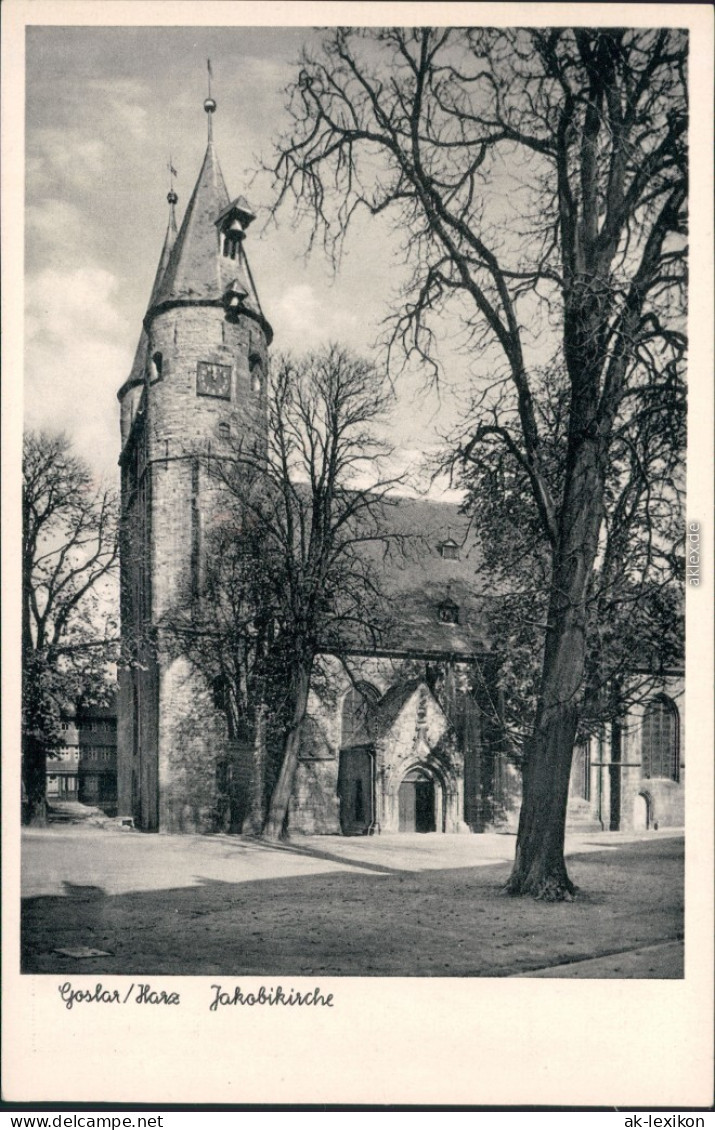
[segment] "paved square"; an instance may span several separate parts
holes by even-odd
[[[548,976],[682,977],[683,845],[680,835],[658,833],[634,838],[608,833],[574,836],[568,844],[570,873],[581,889],[574,903],[551,905],[503,896],[500,889],[508,876],[515,843],[513,836],[396,835],[370,838],[310,837],[275,846],[228,836],[151,836],[109,828],[58,826],[28,831],[23,836],[23,971],[32,972],[259,975],[442,976]],[[109,951],[110,957],[71,958],[55,951],[81,947]],[[577,963],[596,961],[590,971]]]

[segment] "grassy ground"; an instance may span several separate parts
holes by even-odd
[[[596,836],[569,861],[570,874],[581,890],[574,903],[550,905],[502,896],[500,889],[508,874],[513,841],[502,837],[423,837],[412,847],[398,837],[361,842],[326,838],[278,850],[225,837],[149,837],[107,829],[83,828],[31,832],[24,842],[22,956],[23,972],[154,975],[300,975],[504,977],[562,965],[567,976],[571,963],[675,941],[683,936],[683,846],[680,837],[657,836],[631,843]],[[665,973],[654,949],[636,963],[615,958],[592,976],[633,977],[682,976],[676,962]],[[56,949],[80,945],[110,952],[108,957],[75,959],[58,955]]]

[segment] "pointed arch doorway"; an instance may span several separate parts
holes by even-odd
[[[426,833],[444,830],[444,815],[443,792],[441,784],[429,770],[420,766],[409,771],[401,782],[398,792],[399,832],[408,832]]]
[[[343,835],[366,835],[374,828],[374,752],[368,747],[359,747],[340,751],[338,781],[338,791],[341,831]]]

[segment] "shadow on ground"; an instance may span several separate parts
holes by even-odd
[[[316,848],[314,845],[306,846],[296,841],[274,842],[257,838],[242,838],[240,844],[253,843],[264,851],[281,853],[300,856],[325,862],[338,864],[342,866],[351,865],[361,869],[381,874],[394,874],[399,873],[404,869],[397,867],[391,867],[383,863],[377,863],[366,860],[359,854],[351,854],[348,850],[339,853]],[[346,837],[341,844],[355,842]],[[362,845],[366,842],[356,838],[357,842]]]
[[[246,883],[197,878],[199,885],[108,895],[99,886],[64,883],[64,895],[42,895],[24,900],[22,920],[22,971],[29,973],[260,976],[414,976],[505,977],[668,942],[683,937],[683,846],[680,840],[664,839],[571,857],[568,868],[581,893],[574,903],[550,905],[500,894],[511,867],[507,864],[410,872],[380,869],[297,876]],[[83,946],[110,952],[109,957],[73,959],[53,951]],[[662,976],[654,963],[651,972],[617,973],[612,976]]]

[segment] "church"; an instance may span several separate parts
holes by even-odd
[[[222,713],[205,681],[166,639],[162,626],[181,594],[199,585],[204,530],[216,505],[216,488],[195,452],[209,448],[218,459],[247,428],[265,427],[268,354],[273,332],[261,306],[244,245],[254,215],[245,197],[229,197],[211,133],[216,101],[207,98],[208,142],[200,172],[180,226],[176,219],[177,195],[170,191],[168,227],[131,371],[120,389],[122,524],[120,591],[122,646],[117,708],[118,815],[146,832],[240,831],[253,787],[253,749],[228,740]],[[485,633],[485,606],[496,596],[477,584],[478,544],[469,520],[454,504],[407,498],[400,501],[401,522],[420,531],[425,551],[407,565],[386,566],[385,585],[400,608],[399,623],[377,651],[353,657],[351,675],[329,654],[322,663],[331,687],[312,688],[289,815],[290,834],[474,833],[517,829],[520,788],[518,761],[497,724],[500,712],[495,671],[499,650]],[[576,748],[570,789],[569,826],[589,831],[655,829],[684,823],[682,672],[667,671],[650,680],[651,693],[627,716]]]

